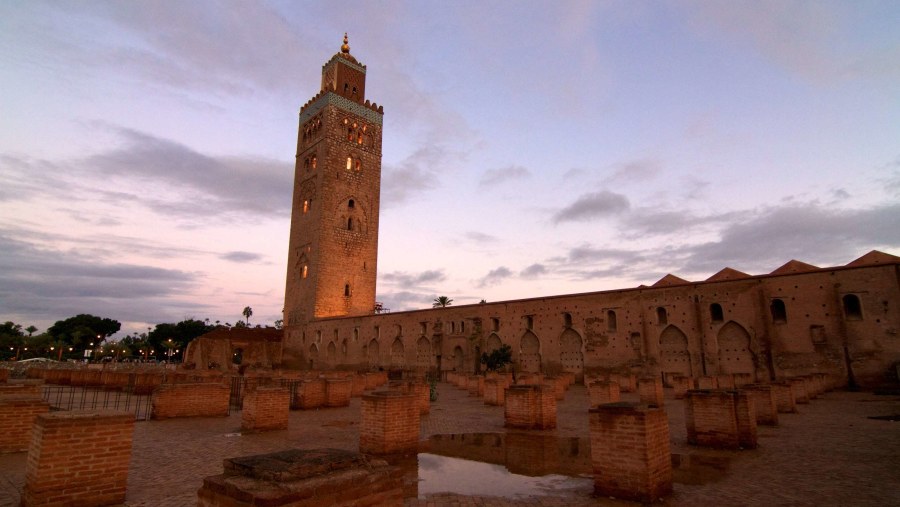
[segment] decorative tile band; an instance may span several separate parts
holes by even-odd
[[[374,124],[383,125],[383,113],[374,110],[367,106],[350,100],[332,92],[327,92],[301,110],[299,120],[301,124],[306,121],[328,105],[333,105],[359,116]]]

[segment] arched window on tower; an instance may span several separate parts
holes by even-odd
[[[657,317],[658,325],[663,326],[667,325],[667,310],[663,307],[657,307],[656,311]]]
[[[345,284],[344,291],[344,295],[345,297],[349,297],[351,294],[351,289],[349,284]]]
[[[355,207],[355,203],[354,199],[349,199],[348,204],[348,208],[352,209]]]
[[[773,299],[770,305],[770,310],[772,317],[774,323],[786,323],[787,321],[786,307],[784,301],[776,298],[777,299]]]
[[[570,313],[565,313],[563,314],[564,320],[564,327],[569,328],[572,326],[572,317]]]
[[[304,200],[303,205],[302,211],[304,214],[308,212],[309,210],[310,204],[309,200]]]
[[[351,170],[353,166],[353,158],[349,156],[347,158],[346,164],[346,168],[347,170]]]
[[[847,320],[861,320],[863,317],[860,299],[856,294],[847,294],[843,296],[842,301],[844,309],[844,315]]]
[[[710,318],[712,322],[723,322],[724,318],[723,310],[721,305],[717,303],[710,304],[709,310],[710,314]]]
[[[347,226],[347,230],[352,231],[353,229],[353,218],[351,217],[352,218],[348,218]]]
[[[307,278],[308,274],[308,267],[307,265],[303,265],[301,269],[301,278]]]
[[[607,310],[607,328],[609,332],[617,332],[617,318],[615,310]]]
[[[355,162],[355,169],[358,173],[361,169],[361,161],[360,159],[356,159]]]
[[[310,163],[311,169],[315,170],[317,166],[317,158],[314,154],[310,159]]]

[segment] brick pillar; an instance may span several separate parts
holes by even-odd
[[[708,376],[702,376],[697,378],[697,390],[706,390],[717,389],[718,385],[716,377]]]
[[[673,394],[675,399],[684,399],[688,390],[693,388],[693,379],[690,377],[678,376],[672,377]]]
[[[539,373],[519,373],[516,384],[521,385],[540,385],[544,383],[544,375]]]
[[[349,407],[352,389],[352,380],[348,379],[325,379],[325,394],[324,405],[328,407]]]
[[[421,416],[430,413],[430,385],[422,381],[417,380],[415,381],[390,381],[388,384],[390,390],[395,390],[405,394],[413,394],[416,398]]]
[[[615,381],[619,384],[621,392],[626,393],[636,392],[636,376],[632,374],[610,374],[610,379]]]
[[[505,423],[507,427],[531,429],[551,429],[556,427],[556,416],[557,408],[554,389],[543,385],[521,385],[512,386],[506,390]]]
[[[297,384],[295,390],[291,405],[292,408],[305,410],[319,408],[325,405],[325,394],[326,385],[324,379],[315,378],[304,380]]]
[[[290,392],[289,388],[273,387],[259,387],[246,394],[243,401],[241,431],[246,432],[252,432],[287,429],[290,409]]]
[[[484,403],[488,405],[501,406],[505,405],[505,389],[504,380],[499,378],[491,379],[485,380],[484,387]]]
[[[790,383],[794,398],[796,404],[809,404],[809,398],[806,389],[806,383],[803,378],[797,377],[788,380]]]
[[[818,395],[818,387],[816,383],[815,377],[812,375],[808,375],[801,377],[803,379],[809,400],[817,399]]]
[[[792,387],[790,382],[776,382],[771,384],[772,392],[776,407],[777,412],[782,413],[796,413],[797,409]]]
[[[638,382],[638,389],[641,403],[647,404],[651,406],[660,407],[664,407],[664,398],[662,380],[657,377],[649,377],[643,378]]]
[[[420,412],[415,394],[406,394],[396,391],[380,391],[362,396],[359,452],[370,454],[396,454],[417,452],[420,427]]]
[[[26,465],[25,485],[22,496],[22,505],[26,507],[47,505],[100,506],[123,504],[125,500],[128,471],[131,456],[134,415],[130,413],[103,411],[67,411],[40,415],[36,420]]]
[[[686,397],[685,408],[685,419],[687,430],[687,439],[690,444],[710,447],[734,449],[740,448],[734,397],[732,392],[720,390],[689,390]]]
[[[588,384],[588,390],[591,408],[608,403],[615,403],[620,401],[620,388],[617,382],[610,381],[596,380]]]
[[[757,424],[764,425],[778,425],[777,407],[772,386],[765,384],[750,384],[744,386],[743,390],[747,391],[753,398],[756,411],[756,418]]]
[[[757,446],[757,431],[756,412],[754,400],[751,394],[745,391],[740,390],[736,391],[732,391],[734,402],[739,444],[743,449],[755,449]]]
[[[735,385],[734,376],[731,374],[720,374],[716,376],[717,388],[720,389],[734,389]]]
[[[591,452],[595,485],[594,490],[597,496],[608,496],[650,504],[671,493],[673,477],[668,422],[664,409],[627,403],[615,403],[602,405],[589,411],[590,425]]]
[[[8,370],[4,368],[0,368],[0,383],[6,383],[8,380],[9,374],[9,370]]]
[[[366,387],[366,377],[362,374],[358,373],[352,376],[352,380],[351,397],[361,397]]]
[[[469,397],[482,397],[484,392],[484,377],[479,375],[468,376],[468,384],[467,382]]]
[[[39,396],[35,396],[29,393],[17,394],[8,394],[29,390],[24,386],[4,385],[0,389],[0,453],[26,451],[32,440],[33,425],[36,417],[49,412],[49,405]]]

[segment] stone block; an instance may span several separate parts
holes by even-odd
[[[543,385],[519,385],[509,387],[505,393],[506,402],[505,407],[505,426],[512,428],[535,429],[554,429],[557,424],[557,407],[554,389]]]

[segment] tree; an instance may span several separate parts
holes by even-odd
[[[279,330],[283,328],[283,319],[278,319],[274,321],[274,327]]]
[[[175,323],[164,323],[158,324],[147,335],[144,345],[150,349],[160,353],[169,348],[174,349],[182,350],[186,344],[196,338],[213,330],[216,327],[207,324],[203,321],[191,318]]]
[[[63,341],[68,344],[80,348],[87,348],[91,342],[97,346],[108,337],[120,331],[121,325],[118,321],[107,318],[103,318],[88,314],[80,314],[64,320],[58,321],[48,329],[47,333],[55,339]]]
[[[505,344],[498,349],[493,350],[490,354],[482,353],[481,363],[485,365],[488,371],[496,371],[502,368],[506,365],[512,362],[511,345]]]
[[[252,308],[248,306],[247,306],[243,309],[242,314],[246,319],[246,323],[249,327],[249,319],[251,315],[252,317],[253,311],[252,313]]]
[[[438,296],[433,301],[433,308],[446,307],[452,304],[453,300],[446,296]]]
[[[32,336],[34,332],[38,330],[34,325],[31,325],[24,329],[27,331],[30,338]]]
[[[22,334],[22,326],[11,321],[7,321],[0,325],[0,358],[7,359],[16,357],[19,350],[25,342],[24,332]]]

